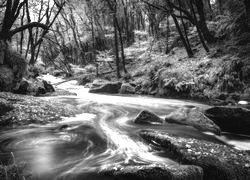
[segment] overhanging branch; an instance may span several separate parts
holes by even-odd
[[[39,27],[45,30],[48,30],[48,26],[44,24],[37,22],[31,22],[33,23],[29,23],[27,24],[22,26],[10,31],[10,36],[16,35],[15,34],[23,31],[30,28]]]

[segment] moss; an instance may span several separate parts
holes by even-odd
[[[204,180],[211,180],[215,179],[220,180],[232,180],[236,179],[243,180],[248,180],[250,175],[250,156],[245,152],[234,149],[228,146],[214,143],[206,141],[189,138],[184,138],[170,135],[164,132],[143,131],[139,134],[145,139],[150,142],[156,142],[160,146],[164,148],[173,153],[180,162],[184,164],[190,164],[202,167],[204,171]]]

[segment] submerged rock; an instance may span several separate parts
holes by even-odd
[[[205,111],[205,115],[210,118],[224,131],[241,134],[246,134],[250,135],[250,110],[244,108],[232,107],[220,106],[216,106],[218,107],[213,107],[206,110]]]
[[[108,93],[112,94],[119,93],[122,83],[120,82],[105,82],[107,83],[96,84],[92,86],[91,87],[89,91],[91,93]]]
[[[150,142],[154,142],[166,150],[171,152],[181,163],[194,165],[202,167],[204,174],[203,179],[208,180],[248,180],[250,176],[250,156],[245,152],[237,150],[225,145],[217,144],[211,142],[205,141],[189,138],[185,138],[173,136],[163,132],[146,131],[142,131],[140,134],[144,139]]]
[[[144,111],[146,110],[142,111],[137,115],[137,116],[134,121],[134,123],[139,124],[163,124],[164,122],[165,121],[153,113],[148,111]]]
[[[143,165],[127,166],[119,168],[116,167],[108,169],[103,170],[99,173],[106,175],[104,176],[113,177],[119,180],[172,180],[202,180],[203,178],[203,172],[201,168],[196,166],[190,165],[159,165],[152,164],[150,165]]]
[[[166,116],[165,121],[170,123],[174,123],[192,126],[201,131],[207,132],[211,132],[219,135],[221,132],[220,128],[211,120],[204,115],[201,111],[196,108],[181,108],[171,113]]]

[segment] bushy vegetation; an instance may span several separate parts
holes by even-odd
[[[248,5],[246,1],[227,0],[205,1],[190,0],[186,1],[160,0],[155,1],[149,0],[122,0],[82,1],[76,0],[72,1],[56,0],[50,3],[46,1],[36,2],[31,0],[22,2],[18,1],[13,5],[11,0],[4,0],[1,6],[5,13],[1,13],[2,25],[0,34],[1,44],[7,44],[12,40],[12,47],[25,57],[30,65],[28,75],[35,78],[40,73],[50,73],[56,76],[63,75],[67,77],[75,76],[83,85],[86,81],[92,81],[96,78],[111,80],[119,80],[134,83],[139,93],[148,94],[155,94],[171,96],[179,95],[187,97],[191,96],[218,97],[222,98],[221,93],[237,93],[233,95],[236,100],[242,97],[237,94],[247,95],[249,87],[249,46],[250,41],[249,22],[250,16]],[[12,18],[12,23],[6,24],[6,18]],[[16,16],[9,15],[7,11],[12,11]],[[30,18],[31,13],[35,18],[33,23]],[[5,51],[2,51],[0,57],[4,57]],[[4,60],[0,58],[0,63],[5,64]],[[11,70],[12,66],[7,65]]]

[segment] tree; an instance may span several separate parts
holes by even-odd
[[[204,48],[207,52],[209,52],[209,48],[206,44],[205,40],[207,40],[207,42],[213,42],[214,40],[213,36],[212,36],[207,27],[204,9],[204,3],[198,0],[180,1],[164,0],[160,0],[160,3],[156,4],[152,4],[147,0],[141,0],[145,3],[155,8],[167,12],[165,13],[170,13],[171,17],[172,17],[176,26],[176,28],[179,34],[188,55],[191,57],[193,53],[190,51],[192,51],[190,45],[189,47],[188,39],[185,39],[185,37],[182,32],[179,23],[178,18],[187,20],[195,26],[201,42]],[[185,32],[185,27],[184,29],[184,34]]]
[[[248,29],[250,29],[250,1],[248,0],[244,0],[245,10],[246,8],[246,13],[247,21]]]
[[[48,1],[44,16],[46,17],[45,24],[44,24],[47,28],[42,31],[39,33],[37,29],[36,31],[35,38],[34,40],[33,30],[32,28],[28,28],[29,30],[29,40],[31,56],[29,64],[34,65],[36,61],[36,59],[40,51],[41,44],[43,41],[44,37],[48,34],[49,30],[52,26],[65,5],[66,4],[66,0],[59,2],[55,0],[54,0],[52,6],[50,6],[50,1]],[[31,21],[29,13],[29,6],[27,1],[26,5],[26,9],[28,22],[32,22]],[[40,12],[38,18],[38,21],[42,21]],[[54,7],[58,8],[57,9],[57,11],[55,11]],[[54,16],[51,15],[54,13]]]
[[[114,35],[115,48],[116,64],[117,74],[117,78],[120,78],[121,77],[120,70],[120,66],[119,49],[118,35],[117,30],[117,2],[116,0],[110,1],[111,0],[106,0],[106,2],[112,14],[113,18]]]
[[[16,28],[12,29],[14,23],[17,19],[19,17],[20,11],[28,2],[28,0],[23,0],[21,3],[20,0],[13,0],[15,1],[10,0],[6,0],[6,5],[4,6],[5,10],[3,19],[2,26],[0,30],[0,40],[11,40],[12,36],[16,35],[15,34],[23,31],[30,28],[39,27],[44,29],[47,30],[48,28],[45,24],[38,22],[29,22],[26,24]]]

